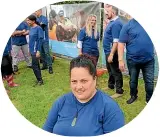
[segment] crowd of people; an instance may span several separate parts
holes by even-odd
[[[118,15],[118,9],[112,5],[108,5],[105,10],[106,17],[109,21],[104,31],[103,40],[103,46],[106,62],[106,67],[108,71],[108,83],[105,84],[111,89],[115,89],[115,94],[110,97],[102,91],[96,88],[96,83],[97,79],[96,72],[97,64],[99,57],[99,50],[98,43],[100,35],[97,28],[97,16],[92,14],[88,16],[85,26],[80,31],[77,38],[78,57],[72,59],[70,63],[70,78],[71,92],[64,95],[55,101],[50,111],[47,119],[43,127],[43,129],[49,132],[61,135],[70,136],[90,136],[99,135],[111,132],[125,125],[124,115],[118,104],[113,99],[123,96],[124,92],[129,92],[129,91],[124,91],[123,86],[123,77],[122,73],[125,69],[124,52],[124,48],[126,48],[126,60],[129,72],[129,76],[130,98],[127,100],[127,104],[132,104],[138,97],[138,81],[140,70],[142,71],[146,94],[146,103],[148,103],[152,96],[154,88],[154,47],[152,42],[148,35],[141,25],[136,20],[131,17],[125,25]],[[18,64],[17,57],[21,48],[27,63],[27,67],[32,68],[37,80],[36,85],[42,85],[43,81],[41,73],[41,70],[48,69],[49,73],[53,74],[52,61],[49,51],[48,24],[47,18],[42,15],[42,10],[40,9],[30,16],[18,26],[12,35],[6,47],[3,57],[1,70],[3,79],[7,81],[9,86],[13,87],[19,85],[13,82],[13,73],[18,71]],[[41,56],[43,65],[41,69],[39,60]],[[13,51],[12,60],[10,56],[11,45]],[[26,35],[29,35],[29,44],[26,40]],[[62,10],[59,14],[63,15]],[[32,64],[30,61],[30,55],[31,56]]]

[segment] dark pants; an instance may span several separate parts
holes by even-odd
[[[124,92],[122,88],[123,86],[123,77],[121,72],[119,68],[118,56],[117,52],[116,52],[113,57],[113,61],[112,63],[108,63],[108,56],[110,55],[106,55],[106,65],[109,75],[108,83],[108,87],[113,86],[115,85],[116,87],[116,93],[122,94]]]
[[[13,74],[12,64],[12,60],[10,55],[5,55],[7,56],[3,56],[2,58],[1,71],[3,79],[5,76],[9,76],[9,75]]]
[[[49,48],[49,43],[47,42],[43,42],[41,49],[41,53],[42,57],[41,55],[42,59],[43,66],[47,66],[52,67],[52,59],[50,55]]]
[[[40,59],[36,58],[36,55],[31,55],[32,59],[32,68],[35,75],[37,79],[37,81],[41,81],[42,79],[40,67],[39,60]]]
[[[128,61],[127,59],[127,64],[129,72],[130,78],[130,83],[129,81],[130,89],[130,95],[133,96],[137,97],[138,91],[137,87],[138,85],[138,79],[140,70],[142,70],[143,77],[145,84],[146,97],[146,101],[147,103],[150,99],[153,93],[154,85],[154,66],[155,60],[153,59],[145,63],[137,63],[133,62],[130,58]]]

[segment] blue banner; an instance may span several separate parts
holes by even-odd
[[[50,44],[51,50],[53,53],[57,53],[63,55],[71,57],[77,57],[78,55],[78,50],[76,44],[77,43],[63,42],[55,40],[50,40]]]

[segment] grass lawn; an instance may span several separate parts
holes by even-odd
[[[26,68],[26,66],[25,62],[20,63],[19,66],[19,71],[20,73],[14,76],[15,78],[15,82],[16,82],[21,85],[21,86],[13,88],[10,88],[11,92],[9,93],[9,97],[19,112],[28,120],[34,124],[39,127],[43,127],[42,126],[45,121],[52,104],[57,98],[66,93],[70,91],[69,76],[69,61],[64,59],[58,58],[56,58],[53,66],[54,70],[54,74],[50,74],[49,75],[48,70],[43,70],[42,73],[43,78],[44,82],[44,85],[42,86],[33,87],[34,83],[36,80],[34,75],[32,69]],[[124,76],[124,87],[125,93],[123,94],[125,95],[120,98],[116,99],[116,100],[122,109],[125,115],[125,117],[126,123],[130,122],[135,117],[142,111],[145,106],[145,98],[144,85],[143,80],[139,80],[139,89],[138,100],[134,103],[130,105],[126,104],[126,100],[130,97],[129,94],[129,88],[128,84],[129,78],[126,76]],[[110,90],[106,89],[108,76],[105,73],[104,75],[98,78],[98,85],[97,83],[98,88],[104,90],[107,94],[111,95],[114,94],[114,90]]]

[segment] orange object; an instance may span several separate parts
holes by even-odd
[[[49,32],[49,38],[53,40],[57,40],[56,33],[56,26],[58,25],[54,24],[51,31],[50,29]]]
[[[98,77],[102,76],[103,74],[107,72],[107,70],[103,69],[97,69],[97,73],[96,71]]]

